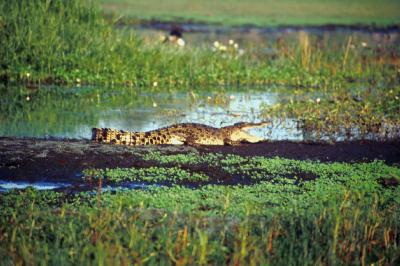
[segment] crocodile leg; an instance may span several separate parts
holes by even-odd
[[[241,144],[241,141],[236,141],[226,138],[224,140],[224,145],[231,146],[237,146]]]

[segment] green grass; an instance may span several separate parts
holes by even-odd
[[[195,189],[178,186],[166,187],[150,187],[144,190],[123,190],[99,193],[84,192],[73,195],[29,189],[22,191],[11,191],[0,196],[0,251],[2,263],[20,263],[24,262],[54,264],[62,263],[85,264],[177,264],[279,264],[323,264],[384,263],[393,265],[399,262],[400,198],[400,187],[383,187],[379,180],[400,175],[399,168],[378,162],[350,164],[346,163],[324,163],[260,157],[250,158],[234,156],[188,154],[164,155],[157,153],[149,153],[142,158],[163,164],[194,165],[209,162],[228,171],[243,174],[245,178],[266,176],[270,178],[253,185],[236,185],[232,186],[208,185]],[[307,181],[288,175],[302,171],[315,172],[316,179]],[[158,172],[163,180],[172,180],[170,174]],[[109,172],[121,173],[121,169],[110,169]]]
[[[396,24],[400,23],[399,15],[400,3],[395,0],[373,1],[375,0],[353,0],[349,1],[341,0],[329,1],[307,0],[303,1],[289,0],[278,1],[270,0],[259,0],[241,1],[237,0],[219,1],[208,0],[204,1],[176,0],[162,1],[158,0],[140,1],[116,0],[101,0],[104,12],[109,13],[121,14],[130,18],[143,19],[154,19],[164,21],[193,21],[211,23],[217,23],[238,25],[249,24],[261,26],[292,25],[310,25],[333,24],[349,25],[358,24],[368,25],[375,24],[382,26]]]
[[[226,85],[283,84],[298,86],[318,85],[323,87],[347,84],[347,80],[371,80],[376,83],[390,84],[398,82],[398,47],[388,44],[378,49],[365,48],[360,45],[365,40],[350,36],[336,40],[335,36],[321,39],[303,32],[299,33],[296,38],[283,38],[279,41],[271,40],[262,47],[242,47],[245,53],[241,56],[236,49],[214,52],[209,45],[178,49],[174,46],[162,45],[158,42],[148,43],[129,30],[116,30],[101,17],[94,3],[77,0],[67,2],[57,0],[48,5],[42,1],[25,1],[0,4],[1,25],[0,30],[0,44],[3,48],[0,52],[0,79],[4,82],[10,81],[26,83],[32,83],[123,84],[131,86],[151,86],[157,81],[158,88],[220,84]]]

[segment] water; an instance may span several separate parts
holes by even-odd
[[[33,182],[25,181],[12,181],[0,180],[0,192],[2,192],[14,189],[25,189],[29,187],[36,188],[34,189],[41,190],[52,190],[61,188],[65,188],[71,186],[71,184],[69,183],[64,182],[38,181]]]
[[[15,189],[20,190],[28,188],[33,188],[39,190],[45,190],[66,189],[73,186],[73,183],[46,180],[48,181],[30,181],[20,180],[16,181],[2,180],[0,178],[0,192],[4,192]],[[124,190],[134,190],[141,189],[141,190],[156,186],[161,187],[159,186],[163,186],[159,184],[151,184],[136,182],[125,182],[121,184],[107,185],[103,184],[102,189],[103,192],[109,191]],[[82,180],[81,185],[81,189],[89,189],[93,190],[93,193],[97,193],[97,184],[93,187],[88,187]],[[76,181],[74,185],[77,185]]]
[[[189,122],[194,123],[200,123],[216,127],[221,127],[244,121],[251,122],[259,122],[262,106],[274,104],[286,100],[291,95],[266,89],[261,90],[243,89],[225,91],[221,88],[199,91],[181,92],[177,91],[158,93],[149,92],[149,90],[142,92],[135,88],[122,87],[118,88],[81,87],[71,88],[48,87],[33,91],[22,88],[16,88],[8,89],[1,101],[0,128],[0,136],[31,137],[45,137],[90,139],[92,127],[104,127],[135,131],[147,131],[177,123]],[[296,126],[296,120],[286,120],[285,126],[279,125],[278,121],[273,121],[273,126],[251,130],[252,134],[269,139],[276,140],[283,139],[302,140],[304,134]]]

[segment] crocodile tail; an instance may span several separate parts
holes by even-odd
[[[92,128],[92,137],[91,139],[96,142],[103,143],[105,143],[110,142],[110,138],[108,136],[110,135],[109,130],[111,129],[105,128]]]

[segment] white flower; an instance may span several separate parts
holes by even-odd
[[[79,78],[77,78],[76,81],[77,83],[81,83],[81,79]]]
[[[153,107],[157,107],[158,106],[156,102],[153,102]]]
[[[221,45],[219,48],[220,51],[226,51],[227,49],[228,48],[224,45]]]
[[[27,74],[26,72],[26,76],[29,78],[31,75],[29,72]]]
[[[218,48],[220,45],[221,44],[217,41],[216,40],[213,44],[214,47]]]
[[[236,42],[234,45],[235,50],[236,49],[240,48],[239,47],[239,46]]]
[[[181,38],[180,37],[177,41],[178,46],[182,47],[185,46],[185,41]]]
[[[230,97],[230,101],[231,100],[235,99],[235,96],[234,95],[230,95],[229,99]]]
[[[367,47],[369,45],[365,42],[362,42],[361,45],[363,47]]]
[[[234,40],[230,39],[229,41],[229,45],[233,45],[234,44]]]
[[[211,101],[212,98],[209,96],[207,98],[208,101]]]
[[[320,103],[321,99],[320,101],[320,98],[317,98],[316,101],[317,104]]]
[[[153,82],[153,87],[157,87],[158,86],[158,82],[156,81]]]

